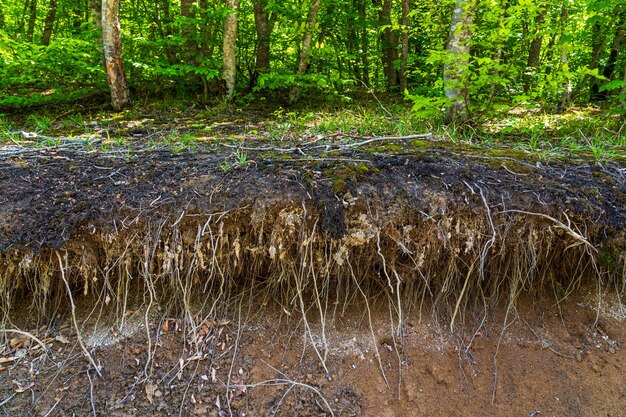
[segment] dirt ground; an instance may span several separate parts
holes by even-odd
[[[626,311],[610,296],[604,299],[599,316],[593,290],[586,290],[557,305],[551,297],[521,300],[516,311],[489,312],[484,323],[480,317],[450,330],[449,322],[436,320],[429,314],[412,312],[399,333],[384,307],[372,309],[371,324],[365,309],[355,306],[328,316],[323,331],[315,317],[308,317],[309,330],[300,318],[269,310],[244,301],[227,317],[194,320],[199,323],[194,332],[179,318],[156,319],[157,315],[150,315],[150,340],[145,330],[145,316],[139,311],[129,314],[124,326],[82,326],[82,339],[101,373],[100,377],[80,349],[71,320],[51,321],[50,326],[31,330],[31,335],[46,343],[47,354],[29,337],[15,333],[8,344],[1,348],[0,401],[3,415],[74,416],[100,415],[119,416],[149,415],[216,416],[353,416],[625,416],[626,404],[626,326]]]

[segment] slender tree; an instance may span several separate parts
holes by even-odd
[[[393,0],[383,0],[379,16],[380,16],[381,34],[380,36],[382,48],[382,63],[388,86],[391,90],[399,84],[399,75],[395,63],[398,58],[398,51],[397,47],[398,43],[398,35],[392,28],[392,24],[391,13],[393,5]]]
[[[256,35],[256,55],[255,66],[250,78],[250,86],[252,87],[256,85],[259,75],[264,72],[268,71],[270,64],[270,39],[275,21],[274,16],[267,10],[268,0],[255,0],[253,5]]]
[[[3,30],[5,26],[5,17],[3,7],[1,1],[0,4],[0,30]]]
[[[121,53],[122,48],[119,17],[120,5],[119,0],[102,0],[102,18],[104,61],[104,65],[107,76],[111,97],[111,101],[112,107],[116,110],[120,110],[130,105],[130,99],[129,90],[124,69]]]
[[[444,66],[444,75],[445,95],[451,102],[450,106],[446,109],[445,119],[446,123],[458,122],[462,122],[467,120],[469,116],[469,110],[467,104],[469,98],[468,93],[469,82],[467,72],[469,64],[470,48],[470,44],[472,32],[473,14],[473,5],[472,0],[456,0],[451,23],[447,48],[450,58],[450,62]]]
[[[369,68],[369,41],[367,29],[367,12],[366,7],[365,0],[357,0],[357,5],[359,17],[359,22],[361,30],[360,39],[361,37],[361,52],[360,50],[362,61],[362,81],[365,85],[369,85],[370,81]]]
[[[568,66],[570,45],[568,41],[565,41],[566,31],[566,27],[569,15],[568,9],[564,3],[561,8],[560,22],[561,24],[561,44],[560,48],[561,56],[561,62],[563,70]],[[571,80],[568,76],[564,83],[560,102],[558,106],[558,111],[563,111],[568,105],[571,98],[572,88]]]
[[[545,20],[545,8],[540,7],[536,11],[536,15],[534,21],[534,29],[528,50],[527,67],[529,72],[536,73],[540,63],[540,61],[543,39],[542,26]],[[532,86],[533,76],[532,74],[527,74],[524,78],[524,91],[528,92]]]
[[[622,10],[619,14],[616,23],[615,33],[608,58],[601,74],[609,81],[613,78],[614,73],[622,47],[626,33],[626,10]],[[599,92],[595,90],[595,99],[600,100],[606,100],[606,91]]]
[[[46,46],[49,45],[53,30],[56,18],[57,0],[50,0],[48,12],[45,19],[44,24],[44,28],[41,40],[41,44]]]
[[[224,24],[223,45],[223,71],[222,75],[225,85],[227,98],[232,99],[235,93],[236,73],[236,39],[237,33],[239,0],[226,0],[226,4],[230,9],[225,18]]]
[[[400,84],[400,88],[403,93],[406,90],[408,85],[408,67],[409,45],[409,24],[410,2],[409,0],[402,0],[402,6],[401,25],[402,29],[401,44],[401,66],[399,76]]]
[[[29,11],[28,25],[27,27],[26,38],[28,42],[33,42],[34,36],[34,32],[37,16],[37,0],[30,0]]]
[[[306,27],[304,33],[298,61],[297,75],[301,75],[306,72],[309,62],[312,40],[317,22],[317,17],[321,4],[321,0],[312,0],[308,14]],[[292,87],[289,96],[290,103],[294,103],[298,100],[300,93],[300,89],[297,85]]]
[[[190,21],[195,18],[194,0],[192,0],[181,0],[181,15],[185,20],[182,24],[181,34],[185,40],[185,49],[182,54],[185,61],[190,61],[193,59],[193,55],[194,43],[192,38],[194,37],[195,25]]]
[[[91,14],[93,25],[98,29],[102,30],[102,8],[103,4],[102,0],[88,0],[88,6]]]

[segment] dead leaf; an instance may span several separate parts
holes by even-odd
[[[14,380],[13,383],[17,385],[17,387],[15,390],[16,393],[20,393],[24,392],[34,386],[34,382],[30,382],[27,386],[26,384],[25,386],[18,382],[19,381]]]
[[[153,402],[153,398],[155,391],[157,387],[156,385],[151,383],[147,383],[145,386],[146,396],[149,403],[152,404]]]
[[[63,344],[69,344],[70,342],[64,335],[60,334],[53,339]]]
[[[17,358],[15,357],[3,357],[1,358],[0,359],[0,364],[5,364],[14,362]]]
[[[169,321],[167,320],[165,320],[163,326],[163,332],[167,333],[168,331],[169,333]]]

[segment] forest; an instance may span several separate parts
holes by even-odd
[[[623,114],[626,101],[626,53],[621,52],[626,33],[626,3],[621,0],[446,0],[434,2],[418,0],[310,0],[306,1],[250,0],[86,0],[3,0],[0,5],[0,108],[11,110],[59,102],[77,101],[99,93],[109,93],[116,110],[145,97],[164,99],[175,97],[204,101],[217,97],[251,101],[258,95],[272,95],[291,105],[304,94],[322,99],[349,99],[356,90],[371,89],[386,92],[403,99],[417,117],[443,118],[457,121],[476,120],[506,114],[512,107],[539,107],[546,112],[562,112],[577,105],[600,105],[611,114]]]

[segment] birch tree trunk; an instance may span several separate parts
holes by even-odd
[[[231,9],[225,18],[224,24],[223,45],[223,72],[222,77],[224,81],[226,90],[226,97],[231,100],[234,95],[236,79],[236,41],[238,21],[237,12],[238,14],[239,0],[226,0],[226,3]]]
[[[50,0],[48,12],[44,24],[44,28],[41,41],[41,44],[45,46],[49,45],[56,17],[57,0]]]
[[[308,66],[313,36],[317,22],[317,17],[321,4],[321,0],[312,0],[308,15],[306,29],[304,34],[298,62],[297,74],[301,75],[305,73]],[[297,101],[300,95],[300,89],[297,85],[292,87],[289,96],[289,102],[294,103]]]
[[[469,118],[469,111],[467,104],[469,99],[468,94],[468,89],[469,77],[468,72],[471,36],[471,28],[473,21],[473,5],[472,0],[456,0],[452,18],[447,49],[451,57],[451,61],[444,66],[444,77],[445,97],[451,100],[451,104],[446,110],[444,119],[446,123],[463,122]]]
[[[130,105],[129,91],[123,64],[121,53],[122,45],[121,41],[119,12],[120,0],[102,0],[102,19],[103,37],[104,65],[107,76],[111,97],[111,101],[112,107],[116,110],[120,110]]]

